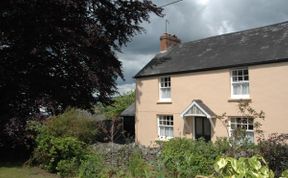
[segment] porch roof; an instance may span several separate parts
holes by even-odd
[[[189,116],[204,116],[208,118],[212,118],[216,117],[216,114],[206,105],[200,100],[198,99],[194,100],[192,102],[181,114],[182,117]]]
[[[186,118],[184,117],[193,116],[207,117],[207,118],[210,122],[212,127],[215,128],[214,123],[211,119],[216,117],[216,115],[208,106],[204,104],[201,100],[197,99],[198,100],[193,100],[191,104],[181,113],[181,117]]]

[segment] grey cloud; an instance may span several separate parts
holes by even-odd
[[[143,66],[147,64],[154,55],[153,53],[149,54],[138,54],[126,53],[128,54],[123,53],[122,54],[118,54],[120,61],[122,61],[123,72],[125,79],[125,80],[118,78],[117,82],[119,86],[120,85],[134,83],[134,81],[133,76],[134,76],[140,71]]]

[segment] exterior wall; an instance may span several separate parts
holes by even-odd
[[[192,131],[184,127],[184,120],[180,115],[194,99],[200,99],[214,112],[218,115],[225,113],[229,116],[240,116],[237,106],[238,102],[231,99],[230,69],[219,70],[181,74],[170,75],[171,79],[171,103],[163,103],[159,102],[159,77],[150,77],[137,79],[136,84],[136,142],[143,145],[152,146],[158,138],[158,134],[157,115],[161,114],[168,115],[173,115],[174,123],[174,137],[184,137],[193,138]],[[249,71],[249,88],[250,92],[251,106],[258,111],[263,110],[265,113],[265,120],[261,121],[263,125],[261,129],[267,134],[276,132],[281,133],[288,133],[288,121],[287,117],[288,113],[288,82],[288,62],[284,63],[280,63],[252,66],[248,67]],[[219,137],[227,136],[227,131],[220,121],[215,120],[215,127],[212,133],[212,141]],[[187,123],[193,124],[192,119],[187,118]]]

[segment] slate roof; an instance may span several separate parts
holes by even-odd
[[[127,107],[127,108],[119,115],[123,117],[128,116],[135,116],[136,109],[135,102],[134,103]]]
[[[252,65],[288,61],[288,21],[281,23],[272,25],[223,35],[211,37],[181,44],[168,50],[167,52],[158,54],[134,77],[136,78],[169,74],[202,71]]]

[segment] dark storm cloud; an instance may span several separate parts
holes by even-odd
[[[163,18],[152,15],[151,18],[151,23],[146,23],[142,25],[145,29],[146,33],[138,35],[129,43],[127,47],[123,49],[123,53],[118,55],[122,62],[125,81],[117,80],[121,90],[127,90],[123,88],[133,87],[134,79],[132,78],[159,50],[159,38],[165,31],[165,19],[169,20],[168,29],[168,33],[175,34],[184,42],[186,42],[211,36],[263,26],[285,21],[288,21],[288,0],[182,0],[184,1],[165,7],[163,11],[167,15]],[[164,5],[175,0],[158,0],[154,2],[158,5]]]

